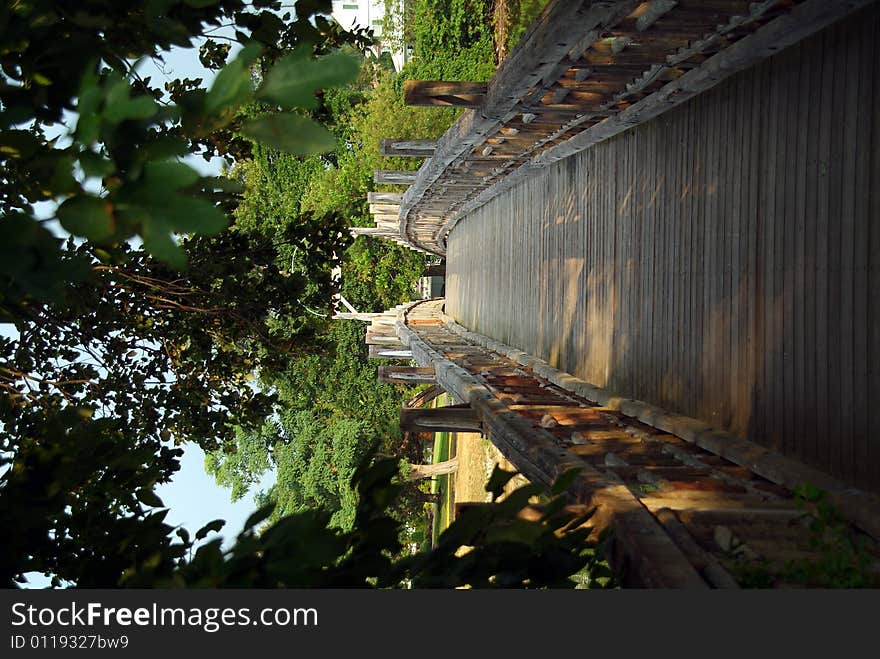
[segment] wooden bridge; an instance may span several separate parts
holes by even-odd
[[[576,503],[601,506],[600,523],[616,528],[616,560],[634,584],[731,586],[737,580],[726,567],[733,543],[770,562],[810,557],[790,492],[806,483],[822,489],[859,532],[880,541],[880,84],[880,2],[869,0],[706,0],[551,2],[489,84],[410,83],[409,102],[469,108],[438,142],[386,140],[386,153],[427,158],[417,173],[377,172],[376,183],[409,185],[405,193],[372,193],[377,227],[367,231],[446,258],[446,306],[424,305],[380,318],[367,336],[375,354],[415,360],[457,398],[475,409],[486,435],[531,479],[546,483],[572,462],[587,468],[571,495]]]

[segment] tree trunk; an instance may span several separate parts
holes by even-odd
[[[475,411],[466,404],[448,406],[437,408],[401,408],[400,415],[400,427],[401,431],[422,432],[481,432],[481,423],[479,417]]]
[[[456,457],[443,462],[432,464],[410,464],[409,480],[413,481],[431,477],[453,473],[457,471],[458,467],[458,461]]]

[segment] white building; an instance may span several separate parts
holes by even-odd
[[[382,48],[381,42],[383,21],[385,14],[385,0],[333,0],[332,17],[345,28],[350,28],[355,26],[371,28],[373,32],[380,41],[380,53]],[[406,60],[404,52],[391,52],[395,67],[399,71]]]

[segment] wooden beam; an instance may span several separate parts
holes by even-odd
[[[682,551],[691,563],[706,580],[716,588],[735,589],[739,588],[737,582],[725,568],[708,552],[703,549],[694,539],[688,530],[678,519],[673,511],[665,508],[657,511],[655,516],[675,543]]]
[[[412,359],[412,354],[411,350],[405,349],[397,349],[376,345],[370,345],[368,348],[368,355],[370,358],[391,359],[397,359],[408,360]]]
[[[415,106],[447,106],[471,108],[479,107],[485,96],[487,88],[487,83],[477,82],[456,82],[413,80],[409,80],[404,82],[404,97],[406,105]]]
[[[391,333],[367,330],[365,342],[368,345],[372,345],[383,346],[389,348],[394,348],[405,349],[406,347],[401,342],[397,335],[393,333]]]
[[[369,209],[371,213],[379,215],[388,214],[392,214],[396,215],[399,211],[400,205],[369,203]]]
[[[573,503],[597,508],[597,513],[590,523],[597,532],[610,526],[613,530],[611,544],[615,567],[625,568],[624,580],[642,586],[672,588],[705,588],[706,584],[654,518],[625,486],[614,478],[598,471],[569,451],[560,447],[556,438],[547,431],[509,408],[506,404],[496,398],[469,372],[447,359],[407,326],[399,327],[420,363],[432,364],[438,376],[438,383],[458,400],[469,402],[471,407],[478,410],[484,426],[483,432],[519,470],[533,482],[542,484],[549,490],[552,483],[570,467],[577,465],[582,470],[565,494]]]
[[[536,159],[536,164],[543,166],[583,150],[649,120],[707,90],[734,74],[747,68],[822,29],[831,23],[877,0],[842,0],[838,2],[823,0],[807,0],[707,60],[699,67],[666,84],[662,89],[544,153]]]
[[[391,235],[392,232],[385,228],[381,227],[350,227],[350,233],[354,236],[374,236],[383,237]]]
[[[442,137],[431,159],[422,168],[416,181],[405,194],[401,210],[401,234],[417,246],[443,256],[444,251],[439,244],[422,244],[417,242],[406,224],[410,212],[448,167],[453,166],[482,144],[487,137],[495,133],[515,110],[523,98],[538,86],[555,82],[552,74],[562,66],[570,67],[574,63],[568,60],[569,51],[575,47],[584,47],[584,34],[598,34],[622,20],[640,4],[640,0],[616,0],[601,2],[590,0],[552,0],[503,63],[489,84],[482,104],[475,110],[467,110]]]
[[[415,181],[418,173],[417,171],[391,170],[375,170],[373,178],[374,182],[378,184],[403,185],[410,185]]]
[[[670,11],[678,4],[676,0],[654,0],[648,4],[646,10],[639,15],[636,22],[636,27],[638,31],[643,32],[649,28],[664,15]]]
[[[380,149],[382,157],[421,157],[419,158],[431,157],[434,153],[437,144],[437,140],[419,139],[408,139],[382,138]]]
[[[372,204],[394,204],[398,205],[402,202],[403,195],[399,193],[383,192],[368,192],[368,202]]]
[[[400,429],[404,432],[481,432],[481,422],[476,412],[468,406],[450,406],[437,408],[400,408]]]
[[[398,384],[404,384],[408,386],[412,386],[420,384],[435,384],[436,380],[434,369],[429,367],[378,366],[378,379],[382,382]]]
[[[340,320],[356,320],[373,323],[382,324],[389,324],[393,325],[393,318],[385,313],[370,313],[348,312],[341,312],[334,314],[333,319]]]

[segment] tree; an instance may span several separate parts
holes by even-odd
[[[340,31],[316,13],[330,10],[330,2],[298,2],[296,20],[274,14],[281,2],[261,0],[251,10],[240,0],[220,0],[214,3],[174,0],[121,5],[110,0],[63,2],[37,1],[3,6],[0,63],[8,81],[1,86],[3,109],[0,115],[0,150],[4,165],[0,188],[0,209],[26,242],[0,266],[4,284],[2,303],[7,320],[12,320],[33,300],[58,299],[57,280],[88,271],[62,263],[59,246],[35,218],[33,203],[62,198],[57,216],[66,230],[108,250],[133,236],[140,236],[152,255],[180,269],[184,256],[172,236],[176,232],[218,233],[228,224],[224,213],[213,203],[224,190],[224,182],[199,175],[174,159],[199,148],[207,141],[217,145],[216,132],[234,130],[284,149],[308,154],[332,148],[333,140],[324,128],[292,108],[316,109],[315,89],[345,82],[357,72],[357,62],[342,53],[329,53],[317,64],[310,55],[338,42],[363,43],[363,35]],[[172,46],[190,47],[193,39],[223,22],[238,26],[236,37],[246,44],[234,60],[225,65],[209,90],[199,87],[200,79],[170,85],[174,105],[162,99],[162,93],[137,74],[134,62],[141,57],[161,57],[161,51]],[[267,111],[259,117],[240,115],[239,110],[258,99]],[[63,123],[65,112],[77,113],[76,129],[70,131]],[[258,88],[253,84],[253,69],[262,55]],[[270,66],[278,54],[280,42],[290,52]],[[223,51],[215,51],[214,65]]]
[[[271,413],[272,396],[248,385],[258,371],[281,367],[292,352],[317,350],[315,322],[301,308],[308,295],[328,299],[329,279],[284,271],[278,251],[301,248],[328,270],[343,240],[339,216],[310,215],[271,238],[227,227],[235,189],[227,180],[201,176],[177,159],[231,129],[306,155],[333,146],[329,133],[304,113],[318,106],[315,90],[350,79],[359,66],[350,55],[334,52],[312,58],[342,40],[357,43],[361,37],[333,27],[315,12],[329,9],[329,2],[300,1],[296,19],[277,17],[278,3],[164,1],[121,4],[102,0],[55,2],[39,1],[0,8],[0,63],[5,75],[0,116],[0,220],[12,239],[4,245],[0,274],[0,319],[14,322],[20,337],[0,341],[0,467],[0,523],[21,531],[0,553],[0,572],[7,583],[34,569],[83,585],[112,584],[145,561],[170,566],[182,555],[161,523],[153,488],[176,472],[180,452],[168,443],[195,440],[210,448],[229,442],[235,426],[252,427]],[[223,66],[209,90],[190,80],[171,86],[173,105],[137,74],[134,61],[141,56],[157,57],[171,45],[190,47],[191,40],[224,21],[239,26],[235,37],[246,43],[235,59]],[[58,200],[57,219],[76,239],[56,239],[36,216],[35,202]],[[61,124],[66,112],[76,113],[75,129]],[[203,53],[220,63],[225,49]],[[285,41],[293,50],[283,57],[276,44]],[[139,235],[145,250],[129,244]],[[297,129],[294,137],[278,127]]]
[[[287,364],[286,370],[273,373],[269,380],[277,398],[274,415],[257,431],[238,430],[236,446],[230,450],[222,447],[208,454],[206,466],[220,484],[233,487],[233,496],[243,495],[269,469],[276,469],[277,481],[273,488],[259,497],[261,503],[277,503],[272,520],[305,508],[320,506],[332,513],[334,523],[346,528],[352,523],[356,502],[348,481],[374,441],[379,442],[383,451],[398,453],[400,436],[397,421],[401,393],[392,386],[377,381],[375,367],[364,354],[363,328],[351,323],[335,323],[326,330],[327,349],[318,353],[297,356]]]
[[[383,588],[457,586],[504,588],[574,587],[570,575],[584,570],[592,587],[614,587],[614,580],[602,558],[602,545],[588,540],[590,512],[579,517],[565,510],[563,499],[555,498],[548,503],[541,521],[523,519],[517,515],[540,489],[527,485],[508,495],[503,502],[467,509],[440,537],[439,545],[433,551],[407,555],[402,553],[400,522],[387,516],[386,509],[399,490],[397,459],[361,463],[354,475],[352,486],[357,489],[355,517],[350,531],[333,526],[326,510],[308,510],[288,515],[263,531],[260,526],[272,512],[271,504],[252,514],[231,550],[222,551],[219,537],[197,548],[191,561],[179,561],[175,567],[149,564],[127,574],[122,586],[272,587],[374,587]],[[512,473],[496,469],[487,486],[496,502]],[[181,549],[189,551],[193,545],[188,536],[182,538]],[[214,522],[196,535],[201,537],[220,526]],[[560,489],[570,483],[571,474],[560,479]]]

